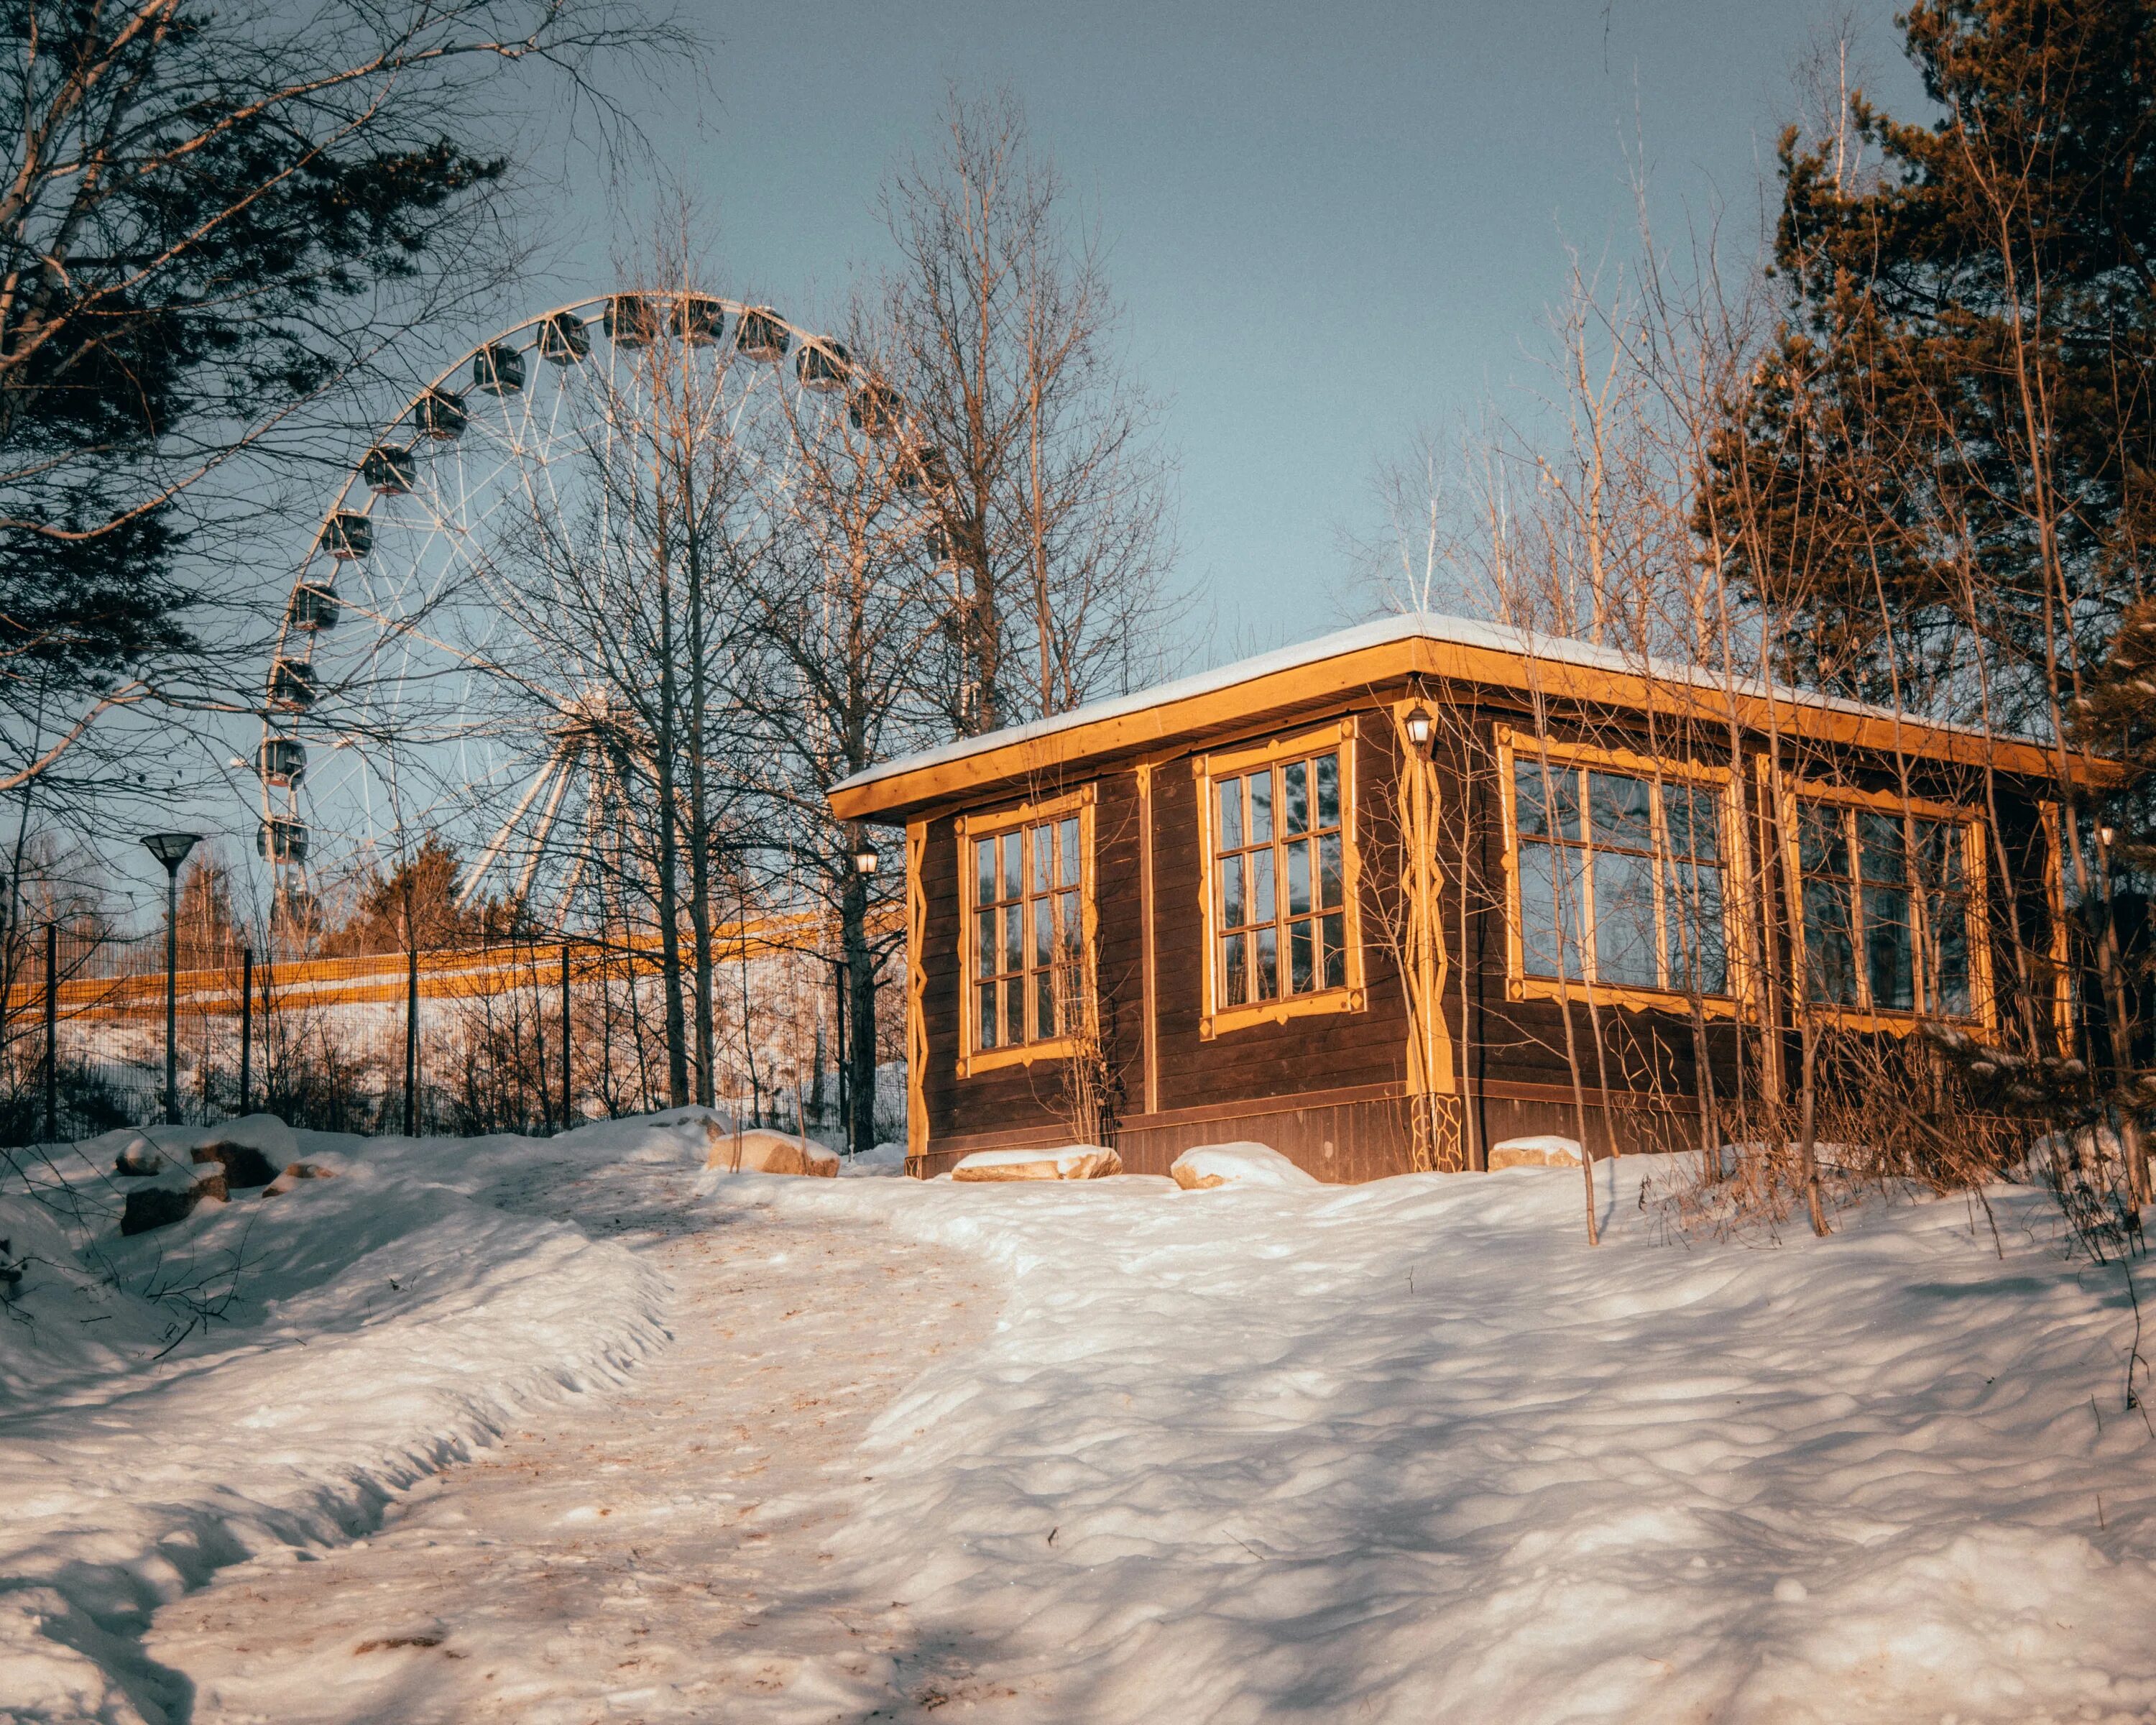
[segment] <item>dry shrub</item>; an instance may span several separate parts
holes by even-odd
[[[1640,1203],[1671,1237],[1772,1237],[1806,1205],[1815,1164],[1823,1209],[1830,1218],[1871,1198],[1912,1193],[1980,1194],[1985,1184],[2020,1175],[2030,1164],[2031,1146],[2048,1129],[2043,1120],[1996,1106],[1953,1045],[1958,1031],[1892,1038],[1822,1026],[1814,1105],[1812,1156],[1807,1160],[1797,1099],[1774,1106],[1761,1102],[1756,1086],[1745,1106],[1726,1105],[1718,1157],[1696,1152],[1680,1156],[1670,1173],[1644,1183]]]

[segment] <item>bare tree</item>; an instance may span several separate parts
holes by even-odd
[[[851,409],[843,417],[803,412],[798,401],[771,429],[785,440],[765,465],[786,475],[768,529],[747,521],[732,545],[732,571],[746,632],[728,691],[743,716],[744,769],[759,798],[758,844],[781,897],[819,902],[835,915],[846,1006],[852,1149],[874,1147],[878,973],[904,933],[872,921],[878,880],[853,860],[879,848],[865,824],[833,821],[825,797],[834,784],[935,734],[934,713],[916,699],[918,669],[942,620],[936,578],[923,551],[937,512],[921,473],[920,434],[884,379],[890,340],[857,305],[843,343],[851,357]]]
[[[967,736],[1070,708],[1107,689],[1147,680],[1155,671],[1168,606],[1163,580],[1170,555],[1167,464],[1152,435],[1152,404],[1126,374],[1116,346],[1120,319],[1106,280],[1101,234],[1070,214],[1069,191],[1052,162],[1033,152],[1023,112],[1008,92],[973,102],[952,91],[944,103],[940,150],[899,172],[886,187],[882,208],[903,265],[889,288],[894,336],[891,372],[921,433],[938,514],[946,590],[944,651],[933,663],[933,688],[952,730]]]

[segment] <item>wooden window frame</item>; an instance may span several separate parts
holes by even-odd
[[[1794,1007],[1845,1028],[1907,1036],[1927,1022],[1996,1029],[1996,1003],[1992,968],[1986,831],[1983,810],[1887,791],[1870,791],[1784,777],[1781,803],[1782,861],[1794,963],[1791,981]],[[1878,809],[1955,825],[1963,834],[1964,893],[1969,907],[1969,981],[1973,1012],[1949,1018],[1922,1006],[1904,1009],[1810,1001],[1809,957],[1805,947],[1797,804],[1805,801],[1855,809]],[[1924,977],[1922,923],[1912,927],[1913,978],[1921,995]],[[1861,882],[1856,882],[1858,901],[1851,906],[1852,930],[1861,929]],[[1763,804],[1767,803],[1769,762],[1759,757]],[[1869,980],[1860,956],[1856,973],[1861,993],[1869,994]]]
[[[1735,1019],[1745,1011],[1750,961],[1745,942],[1748,876],[1739,771],[1686,757],[1656,756],[1623,748],[1545,740],[1502,725],[1496,733],[1502,825],[1502,865],[1506,898],[1507,995],[1511,1001],[1578,999],[1618,1008],[1690,1012],[1695,998],[1685,990],[1599,982],[1593,978],[1594,943],[1590,937],[1583,945],[1583,960],[1589,974],[1580,978],[1546,978],[1527,973],[1520,875],[1522,841],[1518,830],[1515,762],[1521,757],[1538,761],[1546,754],[1552,768],[1601,768],[1653,781],[1711,788],[1717,793],[1727,991],[1698,997],[1699,1009],[1708,1017]],[[1592,906],[1592,870],[1587,875],[1588,906]]]
[[[1356,748],[1358,735],[1356,716],[1351,714],[1257,742],[1197,757],[1194,761],[1199,819],[1199,896],[1203,945],[1200,1039],[1206,1040],[1261,1024],[1283,1024],[1295,1017],[1366,1010],[1367,997],[1360,921],[1361,867]],[[1219,779],[1241,776],[1253,769],[1334,752],[1339,753],[1346,983],[1342,986],[1255,1003],[1220,1006],[1218,966],[1219,931],[1215,906],[1214,787]]]
[[[1078,818],[1081,867],[1079,884],[1082,944],[1081,989],[1089,1018],[1097,1023],[1097,1000],[1093,957],[1098,927],[1096,897],[1095,813],[1096,786],[1090,783],[1068,793],[983,814],[958,816],[955,822],[957,886],[959,916],[959,997],[960,1045],[956,1072],[963,1079],[986,1071],[1070,1057],[1077,1040],[1069,1032],[1052,1038],[983,1050],[978,1046],[979,1029],[975,1009],[975,967],[973,845],[982,839],[996,838],[1014,829],[1059,821],[1075,813]]]

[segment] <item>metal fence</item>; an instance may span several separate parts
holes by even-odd
[[[668,1096],[662,976],[656,952],[558,940],[508,942],[464,951],[273,959],[240,948],[210,955],[183,951],[175,980],[177,1093],[180,1117],[196,1123],[259,1110],[310,1129],[371,1133],[552,1132],[577,1122],[664,1108]],[[163,932],[128,937],[49,924],[8,944],[0,1007],[0,1142],[69,1140],[164,1117],[166,982]],[[734,932],[713,1009],[720,1034],[711,1089],[757,1119],[835,1129],[839,1116],[835,993],[829,963],[803,937],[807,924],[783,921]]]

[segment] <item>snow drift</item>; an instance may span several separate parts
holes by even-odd
[[[16,1725],[162,1719],[184,1699],[184,1682],[147,1661],[135,1640],[156,1606],[223,1565],[270,1544],[341,1540],[367,1527],[387,1494],[490,1440],[521,1406],[611,1379],[662,1338],[663,1285],[629,1252],[560,1223],[513,1214],[468,1196],[538,1158],[657,1156],[678,1163],[700,1121],[677,1125],[619,1122],[547,1141],[374,1141],[299,1133],[300,1153],[341,1177],[201,1205],[183,1222],[123,1241],[112,1163],[132,1132],[49,1150],[45,1201],[0,1199],[0,1233],[26,1262],[24,1279],[0,1324],[0,1718]],[[153,1135],[185,1155],[200,1133]]]
[[[1523,1168],[1498,1178],[1414,1175],[1352,1189],[1219,1191],[1192,1203],[1158,1178],[968,1189],[912,1183],[800,1183],[714,1199],[886,1219],[910,1235],[981,1252],[1015,1273],[1012,1300],[985,1348],[932,1369],[879,1421],[860,1458],[870,1497],[834,1546],[839,1566],[908,1606],[926,1641],[964,1651],[981,1692],[1030,1697],[1013,1717],[1097,1721],[1824,1722],[2147,1720],[2156,1706],[2156,1436],[2121,1400],[2133,1316],[2118,1274],[2065,1259],[2050,1199],[2027,1188],[1993,1190],[1999,1246],[1981,1211],[1959,1201],[1898,1202],[1847,1214],[1828,1240],[1689,1247],[1661,1240],[1638,1188],[1668,1158],[1599,1168],[1605,1245],[1582,1239],[1579,1170]]]

